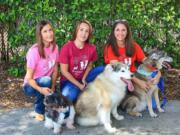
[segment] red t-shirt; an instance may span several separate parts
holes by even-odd
[[[70,41],[67,43],[61,48],[60,52],[59,56],[60,55],[59,59],[60,63],[67,64],[68,64],[69,68],[69,72],[73,75],[74,78],[78,79],[82,79],[83,76],[89,62],[93,62],[97,60],[98,57],[96,49],[96,46],[88,43],[85,43],[84,47],[81,49],[77,48],[74,43],[74,41]],[[67,80],[62,74],[61,80]]]
[[[105,47],[104,58],[106,64],[109,64],[111,60],[117,60],[124,63],[128,64],[130,66],[130,70],[131,72],[135,72],[136,70],[135,62],[137,61],[142,62],[145,57],[145,55],[143,51],[139,45],[140,44],[138,44],[134,42],[135,52],[133,56],[132,57],[128,57],[126,56],[125,47],[120,47],[118,48],[120,56],[119,57],[115,56],[112,50],[112,47],[110,46],[106,48]]]

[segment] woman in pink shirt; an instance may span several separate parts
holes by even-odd
[[[51,22],[45,21],[40,21],[36,28],[36,33],[37,43],[32,46],[28,51],[26,56],[27,62],[27,69],[26,74],[24,80],[24,86],[23,88],[26,95],[31,96],[35,96],[36,98],[34,105],[35,109],[34,117],[38,120],[40,121],[44,120],[44,117],[45,107],[43,103],[44,96],[54,92],[55,90],[55,85],[58,74],[58,47],[55,42],[54,32],[50,23]]]
[[[60,86],[62,94],[68,98],[68,99],[74,103],[75,103],[77,99],[79,94],[83,91],[86,84],[91,78],[94,73],[90,74],[89,74],[93,66],[93,62],[97,60],[98,56],[97,55],[96,46],[90,43],[89,41],[92,34],[92,27],[90,23],[86,20],[84,20],[77,23],[74,34],[73,39],[65,44],[61,49],[60,54],[60,59],[59,57],[60,63],[61,75]]]

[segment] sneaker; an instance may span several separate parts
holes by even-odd
[[[44,121],[44,115],[42,114],[40,114],[36,112],[32,112],[31,111],[30,116],[34,118],[38,121]]]

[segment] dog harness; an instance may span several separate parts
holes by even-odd
[[[65,119],[69,117],[70,113],[70,106],[67,107],[65,112],[61,112],[60,115],[61,118],[62,116],[62,119]]]
[[[137,73],[146,77],[151,77],[152,72],[147,72],[149,71],[144,70],[142,66],[139,66],[137,70]]]

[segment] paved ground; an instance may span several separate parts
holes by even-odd
[[[125,119],[121,121],[117,121],[113,119],[113,125],[121,130],[115,135],[180,135],[180,101],[169,101],[169,102],[165,109],[167,111],[164,113],[160,114],[158,118],[151,118],[147,112],[144,112],[142,118],[135,118],[123,113],[125,117]],[[12,110],[8,112],[4,112],[0,107],[0,135],[53,135],[52,131],[47,129],[44,127],[43,122],[38,122],[29,116],[30,112],[34,109],[31,108],[21,109]],[[62,134],[63,135],[107,135],[102,126],[92,127],[83,127],[75,126],[78,127],[74,130],[69,130],[65,128]]]

